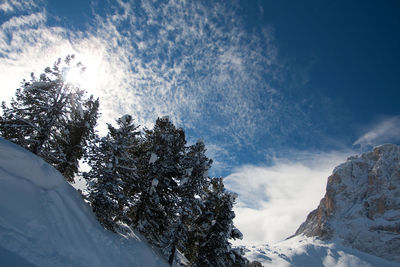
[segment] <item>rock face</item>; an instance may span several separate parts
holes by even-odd
[[[348,158],[346,162],[336,167],[328,179],[326,192],[317,209],[311,212],[304,223],[300,226],[295,235],[303,234],[309,237],[314,236],[327,240],[337,238],[344,239],[344,243],[357,249],[389,260],[400,262],[400,146],[387,144],[375,148],[372,152]]]

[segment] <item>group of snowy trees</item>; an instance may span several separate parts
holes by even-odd
[[[90,148],[87,161],[91,168],[84,176],[89,182],[89,200],[98,219],[110,231],[118,231],[121,223],[131,226],[145,236],[150,243],[160,248],[171,264],[177,249],[183,253],[193,266],[243,266],[246,262],[239,252],[232,249],[229,239],[241,238],[241,233],[233,224],[234,213],[232,210],[236,195],[224,189],[222,178],[209,178],[208,173],[212,161],[206,157],[204,143],[200,141],[187,147],[184,131],[175,127],[167,117],[158,118],[152,130],[145,130],[144,134],[138,131],[131,116],[125,115],[117,120],[117,127],[108,124],[108,134],[102,138],[98,138]]]
[[[36,78],[32,73],[30,82],[24,80],[9,108],[2,102],[3,114],[0,118],[0,135],[22,146],[40,156],[56,168],[71,182],[80,169],[78,163],[83,157],[91,169],[82,175],[88,182],[88,193],[87,198],[97,218],[106,229],[116,232],[120,231],[122,225],[127,225],[137,230],[153,245],[159,248],[172,264],[177,249],[183,253],[192,266],[244,266],[247,261],[240,253],[232,248],[229,239],[241,238],[241,233],[233,224],[234,213],[232,209],[237,195],[228,191],[224,187],[222,178],[211,178],[207,175],[213,161],[206,157],[204,144],[201,140],[192,145],[187,145],[184,130],[175,127],[167,117],[158,118],[152,130],[139,131],[131,116],[125,115],[118,119],[116,127],[108,123],[108,133],[102,139],[96,134],[94,129],[98,117],[99,101],[85,95],[85,91],[64,81],[64,65],[71,68],[74,60],[74,56],[68,56],[64,61],[58,60],[52,68],[46,68],[45,73]],[[83,68],[79,63],[72,67]]]

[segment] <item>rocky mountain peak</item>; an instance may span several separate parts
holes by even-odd
[[[300,226],[295,235],[315,236],[325,240],[337,238],[344,240],[344,244],[365,252],[394,261],[400,262],[400,145],[386,144],[374,148],[372,152],[368,152],[361,155],[348,158],[346,162],[336,167],[327,182],[326,193],[316,210],[311,212],[304,223]]]

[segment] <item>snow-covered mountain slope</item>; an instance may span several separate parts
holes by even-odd
[[[400,262],[400,146],[388,144],[374,148],[372,152],[365,153],[360,156],[351,157],[344,163],[336,167],[328,180],[326,193],[316,210],[312,211],[297,231],[295,235],[302,234],[309,236],[315,236],[327,240],[334,238],[342,239],[344,244],[365,252],[390,260]]]
[[[343,245],[340,240],[322,241],[315,238],[302,236],[296,236],[289,239],[273,245],[264,245],[249,247],[245,249],[246,253],[245,256],[251,261],[259,261],[263,266],[286,267],[334,267],[399,267],[398,263],[374,256]]]
[[[133,232],[129,237],[125,237],[105,231],[96,220],[90,209],[75,189],[68,184],[59,172],[39,158],[20,147],[0,138],[0,266],[168,266],[164,260],[155,254],[147,244],[135,239]]]

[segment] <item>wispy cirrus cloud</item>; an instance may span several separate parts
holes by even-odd
[[[261,113],[265,112],[266,105],[260,106],[260,93],[272,96],[278,92],[265,83],[260,89],[260,81],[264,81],[266,76],[272,77],[277,68],[276,50],[269,32],[265,31],[260,35],[247,34],[241,21],[236,16],[235,10],[225,7],[220,2],[209,6],[199,3],[190,3],[182,1],[169,1],[163,4],[155,6],[149,2],[142,2],[133,7],[122,2],[117,11],[117,15],[111,15],[105,20],[98,18],[103,32],[111,33],[106,39],[114,40],[118,47],[111,47],[115,52],[129,58],[131,69],[129,76],[125,81],[127,89],[123,92],[132,96],[122,99],[124,107],[129,107],[140,122],[153,121],[159,115],[170,114],[174,121],[186,128],[198,129],[207,130],[209,134],[222,138],[229,136],[230,141],[236,144],[241,144],[254,137],[256,129],[256,121],[262,118]]]
[[[21,1],[17,0],[16,0],[3,0],[0,4],[0,12],[9,13],[20,11],[21,11],[31,10],[36,8],[43,2],[39,0],[38,1],[30,0]]]
[[[397,116],[389,117],[380,120],[371,126],[370,126],[368,131],[365,133],[352,144],[355,146],[359,146],[363,149],[378,145],[385,143],[400,143],[400,115]]]

